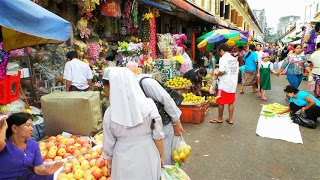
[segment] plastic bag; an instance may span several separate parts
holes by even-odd
[[[315,129],[317,126],[316,122],[312,120],[308,119],[302,115],[300,114],[295,114],[295,116],[293,120],[293,122],[302,126],[309,128]]]
[[[308,82],[307,87],[308,91],[314,91],[315,89],[316,84],[314,80],[313,81],[313,77],[311,74],[308,78]]]
[[[164,180],[191,180],[191,178],[180,168],[178,167],[180,166],[175,166],[167,165],[169,166],[164,166],[161,173],[161,178],[159,179]]]
[[[182,136],[174,136],[173,140],[172,151],[172,158],[173,162],[178,163],[181,165],[186,162],[187,162],[189,156],[192,150],[191,146],[187,145]]]
[[[35,120],[33,122],[33,126],[32,139],[36,140],[34,141],[39,141],[45,138],[45,134],[44,121],[42,117],[40,116],[35,116]]]
[[[218,80],[213,79],[212,84],[209,90],[209,93],[213,95],[217,95],[218,89]]]

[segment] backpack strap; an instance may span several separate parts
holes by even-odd
[[[148,97],[147,94],[146,94],[144,89],[142,85],[142,81],[147,78],[151,78],[149,77],[142,77],[139,82],[139,86],[140,86],[143,92],[146,96],[147,97]]]

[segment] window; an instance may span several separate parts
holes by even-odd
[[[220,17],[224,17],[224,1],[222,1],[224,0],[220,1]]]
[[[230,5],[226,5],[225,7],[225,11],[224,18],[226,19],[230,19]]]

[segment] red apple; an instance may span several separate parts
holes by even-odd
[[[59,161],[63,159],[61,156],[56,156],[54,159],[54,161]]]
[[[75,164],[73,167],[73,172],[79,169],[81,170],[82,168],[80,164]]]
[[[81,146],[81,144],[77,143],[75,143],[74,146],[75,150],[80,150]]]
[[[56,151],[52,150],[49,150],[47,154],[48,157],[52,159],[54,159],[56,156]]]
[[[57,152],[58,157],[59,156],[63,156],[62,157],[67,153],[65,148],[59,148]]]
[[[39,147],[40,151],[46,150],[46,144],[39,144]]]
[[[64,158],[70,157],[72,155],[70,153],[66,153],[63,157]]]
[[[107,180],[107,177],[106,176],[102,176],[102,177],[97,180]]]
[[[82,147],[80,148],[81,154],[86,154],[88,150],[86,147]]]
[[[90,162],[90,166],[95,166],[96,160],[97,159],[91,159]]]
[[[62,148],[66,149],[66,145],[64,144],[60,144],[59,143],[58,148]]]
[[[47,155],[47,150],[41,150],[40,152],[43,160],[44,158],[45,160],[45,158]]]
[[[91,156],[90,154],[86,154],[83,156],[87,159],[86,160],[90,161],[91,159],[90,155]]]
[[[54,145],[55,146],[51,146],[49,149],[49,151],[57,151],[58,149],[58,147]]]
[[[64,167],[63,172],[67,174],[72,172],[72,167]]]
[[[62,138],[59,140],[59,144],[63,144],[66,145],[68,140],[67,138]]]
[[[50,136],[48,139],[48,141],[56,141],[57,138],[54,136]]]
[[[85,143],[89,143],[85,140],[80,138],[78,141],[78,143],[82,145],[82,147]]]
[[[74,179],[74,174],[72,173],[68,173],[67,175],[67,179],[72,180],[70,179]]]
[[[67,179],[67,174],[65,173],[60,173],[58,176],[58,180],[62,180]]]
[[[67,141],[66,145],[68,146],[71,145],[75,144],[75,139],[69,138]]]
[[[105,165],[104,160],[102,157],[100,157],[96,160],[95,165],[96,166],[100,168]]]
[[[74,146],[73,145],[69,145],[66,147],[66,151],[69,153],[73,153],[74,149]]]
[[[74,178],[76,179],[80,179],[84,177],[84,171],[82,169],[79,169],[75,170],[73,174],[74,174]]]
[[[74,135],[72,135],[68,138],[71,138],[75,140],[78,140],[80,138]]]
[[[98,152],[94,151],[91,153],[91,158],[94,159],[99,157],[99,156]]]
[[[83,160],[81,163],[81,168],[84,170],[90,169],[90,164],[88,160]]]
[[[64,167],[66,168],[70,167],[68,168],[72,168],[72,163],[68,162],[66,163],[65,163]]]
[[[86,147],[90,149],[91,147],[91,145],[87,142],[83,144],[83,147]]]
[[[77,156],[81,155],[81,151],[79,150],[74,150],[72,154],[75,156]]]
[[[102,175],[105,176],[109,176],[109,171],[107,167],[105,166],[101,168],[102,172]]]
[[[100,168],[96,167],[95,167],[92,172],[92,175],[97,179],[101,178],[102,176],[102,170]]]
[[[49,147],[55,146],[55,142],[53,141],[48,141],[46,144],[46,149],[49,150],[51,148]]]

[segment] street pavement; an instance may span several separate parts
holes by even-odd
[[[288,83],[284,76],[278,77],[272,75],[272,90],[267,92],[268,97],[268,101],[260,101],[256,94],[251,93],[251,87],[246,87],[245,94],[240,95],[238,89],[234,115],[234,124],[231,125],[226,122],[219,124],[212,124],[208,121],[217,116],[217,108],[211,108],[207,114],[204,122],[198,125],[184,123],[185,132],[184,137],[187,143],[193,147],[192,151],[188,161],[182,168],[189,175],[192,180],[240,179],[257,179],[261,180],[266,179],[320,179],[320,127],[317,129],[310,129],[299,127],[302,135],[303,144],[296,144],[284,141],[260,137],[256,135],[256,128],[262,106],[260,104],[273,103],[287,104],[283,90]],[[299,87],[303,90],[307,89],[305,80]],[[224,121],[227,117],[227,108],[225,106],[224,117]]]

